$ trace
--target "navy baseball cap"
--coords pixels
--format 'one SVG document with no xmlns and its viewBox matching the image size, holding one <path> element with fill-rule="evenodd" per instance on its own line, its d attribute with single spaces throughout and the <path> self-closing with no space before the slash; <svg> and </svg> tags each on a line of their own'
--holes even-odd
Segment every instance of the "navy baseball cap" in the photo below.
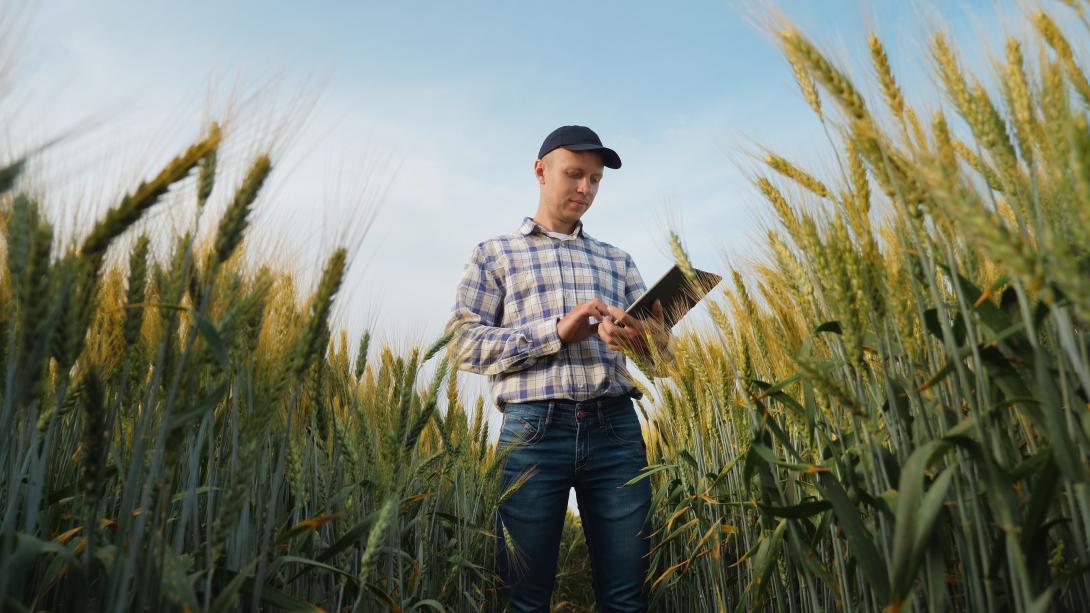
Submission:
<svg viewBox="0 0 1090 613">
<path fill-rule="evenodd" d="M 573 125 L 558 127 L 548 135 L 542 144 L 538 154 L 538 159 L 542 158 L 547 154 L 557 148 L 562 148 L 572 151 L 598 151 L 602 157 L 605 166 L 614 169 L 621 168 L 621 161 L 619 155 L 613 150 L 604 146 L 596 133 L 588 127 Z"/>
</svg>

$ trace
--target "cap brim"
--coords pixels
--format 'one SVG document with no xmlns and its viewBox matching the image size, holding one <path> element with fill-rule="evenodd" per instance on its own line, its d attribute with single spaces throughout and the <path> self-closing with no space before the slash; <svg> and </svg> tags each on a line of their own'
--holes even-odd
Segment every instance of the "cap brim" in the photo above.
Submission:
<svg viewBox="0 0 1090 613">
<path fill-rule="evenodd" d="M 598 151 L 602 157 L 604 166 L 613 169 L 619 169 L 621 166 L 621 160 L 618 154 L 610 148 L 590 143 L 582 144 L 565 145 L 561 147 L 573 151 Z"/>
</svg>

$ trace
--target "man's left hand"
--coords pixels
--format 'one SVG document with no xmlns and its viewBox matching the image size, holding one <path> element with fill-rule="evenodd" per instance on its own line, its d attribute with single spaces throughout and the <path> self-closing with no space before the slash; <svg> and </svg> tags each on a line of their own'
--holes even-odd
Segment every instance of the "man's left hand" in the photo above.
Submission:
<svg viewBox="0 0 1090 613">
<path fill-rule="evenodd" d="M 631 316 L 615 306 L 608 306 L 609 317 L 603 318 L 598 327 L 598 335 L 606 343 L 609 348 L 615 351 L 622 351 L 629 349 L 638 354 L 651 355 L 651 350 L 648 341 L 654 344 L 658 351 L 664 351 L 670 339 L 670 333 L 665 324 L 661 302 L 657 300 L 652 304 L 652 317 L 640 319 Z"/>
</svg>

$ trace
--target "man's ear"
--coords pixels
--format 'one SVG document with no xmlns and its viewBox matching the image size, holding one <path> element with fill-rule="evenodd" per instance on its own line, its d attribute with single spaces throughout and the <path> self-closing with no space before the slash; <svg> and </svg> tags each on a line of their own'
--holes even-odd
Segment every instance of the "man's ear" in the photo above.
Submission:
<svg viewBox="0 0 1090 613">
<path fill-rule="evenodd" d="M 545 180 L 544 177 L 545 167 L 545 163 L 542 159 L 537 159 L 534 164 L 534 172 L 539 184 L 544 184 Z"/>
</svg>

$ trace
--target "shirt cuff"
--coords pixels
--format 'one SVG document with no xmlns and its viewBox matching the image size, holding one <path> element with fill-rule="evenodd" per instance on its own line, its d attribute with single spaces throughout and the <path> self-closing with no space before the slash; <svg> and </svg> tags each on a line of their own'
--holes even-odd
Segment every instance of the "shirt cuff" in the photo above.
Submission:
<svg viewBox="0 0 1090 613">
<path fill-rule="evenodd" d="M 562 344 L 557 329 L 555 319 L 548 319 L 530 325 L 527 329 L 527 335 L 531 343 L 529 354 L 534 357 L 539 357 L 556 353 L 561 349 Z"/>
</svg>

